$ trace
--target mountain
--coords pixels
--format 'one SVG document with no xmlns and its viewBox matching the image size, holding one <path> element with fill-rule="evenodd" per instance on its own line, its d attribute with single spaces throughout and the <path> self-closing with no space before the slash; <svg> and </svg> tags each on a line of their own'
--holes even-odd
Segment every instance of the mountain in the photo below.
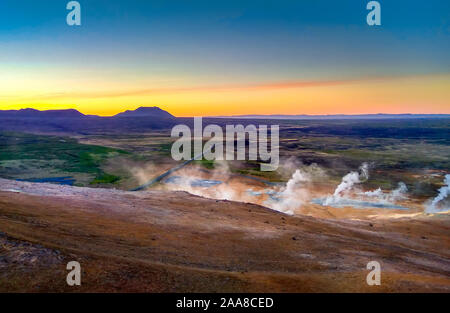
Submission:
<svg viewBox="0 0 450 313">
<path fill-rule="evenodd" d="M 85 115 L 74 109 L 64 110 L 53 110 L 41 111 L 33 109 L 9 110 L 0 110 L 0 131 L 38 132 L 41 133 L 72 133 L 81 134 L 104 133 L 121 133 L 123 132 L 136 133 L 158 129 L 168 129 L 177 124 L 177 118 L 165 111 L 157 107 L 142 107 L 134 111 L 127 111 L 111 117 L 104 117 L 93 115 Z"/>
<path fill-rule="evenodd" d="M 132 110 L 128 110 L 118 114 L 114 116 L 116 117 L 147 117 L 168 118 L 175 118 L 175 117 L 166 111 L 163 110 L 158 107 L 139 107 L 139 108 L 133 111 Z"/>
<path fill-rule="evenodd" d="M 41 111 L 33 109 L 27 108 L 28 109 L 14 110 L 0 110 L 0 118 L 81 118 L 85 116 L 78 111 L 74 109 L 60 110 L 49 110 Z"/>
</svg>

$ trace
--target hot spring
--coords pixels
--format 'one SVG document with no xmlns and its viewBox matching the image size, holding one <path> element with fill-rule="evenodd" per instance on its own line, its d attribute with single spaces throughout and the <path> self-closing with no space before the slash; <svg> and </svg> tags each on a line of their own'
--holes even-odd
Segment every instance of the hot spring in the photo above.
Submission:
<svg viewBox="0 0 450 313">
<path fill-rule="evenodd" d="M 342 198 L 337 201 L 327 204 L 326 202 L 327 198 L 316 198 L 311 201 L 311 203 L 320 205 L 325 206 L 329 206 L 337 208 L 352 207 L 358 209 L 365 209 L 369 208 L 384 209 L 405 210 L 409 210 L 409 208 L 390 203 L 385 203 L 368 201 L 352 199 Z"/>
</svg>

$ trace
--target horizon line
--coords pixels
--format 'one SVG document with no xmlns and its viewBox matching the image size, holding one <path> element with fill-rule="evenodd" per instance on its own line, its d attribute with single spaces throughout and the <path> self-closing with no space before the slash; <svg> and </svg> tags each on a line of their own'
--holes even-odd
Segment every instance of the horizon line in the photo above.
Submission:
<svg viewBox="0 0 450 313">
<path fill-rule="evenodd" d="M 450 113 L 385 113 L 381 112 L 377 113 L 354 113 L 350 114 L 346 113 L 338 113 L 316 114 L 306 114 L 302 113 L 294 114 L 284 114 L 280 113 L 262 114 L 252 113 L 248 114 L 230 115 L 215 115 L 195 116 L 197 115 L 189 116 L 176 116 L 164 109 L 158 106 L 141 106 L 134 110 L 128 109 L 113 115 L 86 114 L 79 110 L 74 108 L 60 109 L 53 109 L 41 110 L 30 107 L 18 109 L 0 109 L 0 113 L 3 112 L 17 112 L 25 110 L 32 110 L 40 112 L 76 111 L 84 116 L 111 117 L 113 117 L 121 113 L 129 111 L 134 111 L 140 108 L 157 108 L 166 112 L 172 115 L 177 118 L 191 118 L 195 117 L 210 118 L 238 118 L 277 117 L 298 117 L 302 116 L 307 117 L 317 117 L 350 116 L 377 116 L 381 115 L 392 116 L 398 116 L 402 115 L 417 116 L 423 115 L 434 116 L 450 116 Z"/>
</svg>

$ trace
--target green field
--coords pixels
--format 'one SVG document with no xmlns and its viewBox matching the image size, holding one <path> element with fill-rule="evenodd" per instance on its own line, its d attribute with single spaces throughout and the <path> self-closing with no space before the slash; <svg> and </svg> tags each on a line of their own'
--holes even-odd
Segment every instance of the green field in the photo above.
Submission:
<svg viewBox="0 0 450 313">
<path fill-rule="evenodd" d="M 48 177 L 71 176 L 75 178 L 78 185 L 97 184 L 111 184 L 116 182 L 121 178 L 116 176 L 105 173 L 102 169 L 102 165 L 109 159 L 122 155 L 129 154 L 125 151 L 101 146 L 80 144 L 74 139 L 67 137 L 49 136 L 4 132 L 0 134 L 0 176 L 7 178 L 27 179 Z"/>
</svg>

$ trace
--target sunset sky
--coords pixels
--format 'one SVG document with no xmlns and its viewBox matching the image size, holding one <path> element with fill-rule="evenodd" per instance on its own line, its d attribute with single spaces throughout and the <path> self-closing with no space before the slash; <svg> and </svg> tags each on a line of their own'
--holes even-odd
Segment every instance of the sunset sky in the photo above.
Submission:
<svg viewBox="0 0 450 313">
<path fill-rule="evenodd" d="M 382 25 L 370 27 L 366 23 L 366 0 L 314 1 L 246 1 L 126 0 L 79 0 L 82 8 L 82 26 L 69 27 L 66 23 L 66 0 L 1 0 L 0 5 L 0 109 L 17 109 L 31 107 L 38 109 L 57 109 L 74 108 L 86 114 L 111 115 L 141 106 L 158 106 L 177 116 L 195 116 L 256 114 L 450 113 L 450 1 L 433 0 L 381 1 Z"/>
</svg>

